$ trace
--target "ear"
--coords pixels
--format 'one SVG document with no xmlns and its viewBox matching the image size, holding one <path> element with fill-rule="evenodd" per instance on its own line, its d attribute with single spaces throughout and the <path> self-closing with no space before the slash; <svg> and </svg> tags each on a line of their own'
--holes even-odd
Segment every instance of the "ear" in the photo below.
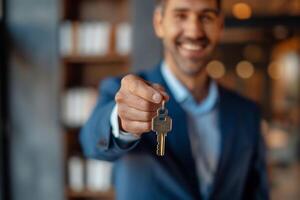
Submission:
<svg viewBox="0 0 300 200">
<path fill-rule="evenodd" d="M 164 33 L 162 25 L 163 18 L 162 14 L 163 15 L 161 10 L 159 9 L 161 8 L 156 8 L 158 9 L 155 9 L 153 17 L 153 24 L 154 30 L 156 34 L 157 37 L 162 38 L 164 34 L 163 35 L 163 31 Z"/>
</svg>

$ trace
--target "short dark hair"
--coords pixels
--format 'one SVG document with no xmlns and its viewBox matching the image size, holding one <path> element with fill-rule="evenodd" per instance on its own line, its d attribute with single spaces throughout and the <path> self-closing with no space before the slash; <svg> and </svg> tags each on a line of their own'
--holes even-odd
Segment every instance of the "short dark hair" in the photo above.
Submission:
<svg viewBox="0 0 300 200">
<path fill-rule="evenodd" d="M 155 0 L 156 2 L 156 7 L 164 7 L 167 0 Z M 221 0 L 216 0 L 218 9 L 221 10 Z"/>
</svg>

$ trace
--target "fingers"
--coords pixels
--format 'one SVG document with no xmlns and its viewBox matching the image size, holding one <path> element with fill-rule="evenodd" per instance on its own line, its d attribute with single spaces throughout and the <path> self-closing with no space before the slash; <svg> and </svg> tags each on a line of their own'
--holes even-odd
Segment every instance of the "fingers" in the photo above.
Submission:
<svg viewBox="0 0 300 200">
<path fill-rule="evenodd" d="M 147 132 L 151 131 L 151 123 L 135 121 L 127 120 L 125 119 L 121 121 L 121 124 L 122 128 L 128 132 L 129 132 L 138 136 L 143 135 L 141 134 Z"/>
<path fill-rule="evenodd" d="M 163 96 L 160 92 L 160 90 L 156 89 L 150 85 L 145 81 L 138 77 L 133 75 L 127 75 L 122 79 L 121 86 L 126 88 L 127 89 L 133 94 L 142 98 L 150 102 L 155 103 L 159 103 L 162 101 L 163 97 Z"/>
<path fill-rule="evenodd" d="M 145 100 L 144 98 L 139 97 L 127 92 L 127 93 L 123 91 L 119 91 L 116 95 L 115 97 L 115 101 L 117 102 L 119 108 L 123 106 L 126 106 L 137 109 L 138 110 L 148 112 L 155 112 L 158 108 L 161 105 L 159 104 L 155 104 Z"/>
<path fill-rule="evenodd" d="M 163 98 L 166 102 L 167 101 L 169 100 L 169 96 L 165 91 L 165 89 L 160 85 L 155 83 L 150 85 L 155 88 L 157 91 L 158 89 L 161 94 L 162 96 L 163 94 Z"/>
<path fill-rule="evenodd" d="M 121 81 L 121 86 L 115 97 L 115 99 L 118 109 L 118 114 L 120 121 L 120 126 L 122 130 L 135 134 L 140 135 L 151 130 L 151 124 L 152 118 L 157 114 L 157 109 L 161 106 L 162 100 L 169 101 L 169 96 L 161 85 L 157 84 L 153 84 L 146 81 L 134 75 L 126 75 Z"/>
<path fill-rule="evenodd" d="M 150 112 L 149 112 L 138 110 L 134 108 L 130 107 L 126 105 L 122 105 L 124 106 L 118 106 L 118 113 L 120 118 L 127 120 L 135 121 L 146 122 L 151 122 L 152 118 L 156 115 L 156 111 Z"/>
</svg>

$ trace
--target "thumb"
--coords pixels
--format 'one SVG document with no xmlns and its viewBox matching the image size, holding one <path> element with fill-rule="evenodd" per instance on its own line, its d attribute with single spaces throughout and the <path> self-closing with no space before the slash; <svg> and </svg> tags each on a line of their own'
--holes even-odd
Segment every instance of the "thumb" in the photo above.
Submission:
<svg viewBox="0 0 300 200">
<path fill-rule="evenodd" d="M 162 98 L 166 101 L 169 101 L 170 97 L 169 96 L 166 92 L 164 87 L 159 84 L 155 83 L 151 84 L 151 86 L 155 89 L 160 92 L 160 94 L 164 97 Z"/>
</svg>

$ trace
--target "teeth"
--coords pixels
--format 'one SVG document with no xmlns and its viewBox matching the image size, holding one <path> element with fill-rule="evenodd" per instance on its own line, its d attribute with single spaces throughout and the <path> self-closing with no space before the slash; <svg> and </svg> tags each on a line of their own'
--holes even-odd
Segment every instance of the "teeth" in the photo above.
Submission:
<svg viewBox="0 0 300 200">
<path fill-rule="evenodd" d="M 181 47 L 187 50 L 194 50 L 194 51 L 203 49 L 204 48 L 200 45 L 188 43 L 183 44 L 180 46 L 183 46 Z"/>
</svg>

